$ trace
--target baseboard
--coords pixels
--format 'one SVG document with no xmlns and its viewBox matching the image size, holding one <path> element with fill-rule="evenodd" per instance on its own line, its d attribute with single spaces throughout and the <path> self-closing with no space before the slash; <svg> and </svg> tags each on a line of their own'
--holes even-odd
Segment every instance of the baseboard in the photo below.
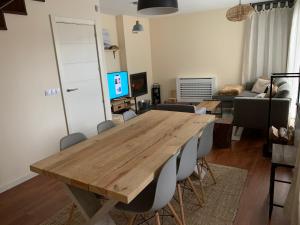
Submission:
<svg viewBox="0 0 300 225">
<path fill-rule="evenodd" d="M 20 177 L 11 182 L 8 183 L 0 186 L 0 193 L 2 193 L 22 183 L 38 175 L 34 173 L 31 173 L 25 176 L 21 177 Z"/>
</svg>

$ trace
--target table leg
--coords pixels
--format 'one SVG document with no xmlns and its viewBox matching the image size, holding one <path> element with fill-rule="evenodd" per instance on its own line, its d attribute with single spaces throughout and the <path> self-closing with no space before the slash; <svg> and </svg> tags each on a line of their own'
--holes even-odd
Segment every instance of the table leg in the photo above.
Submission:
<svg viewBox="0 0 300 225">
<path fill-rule="evenodd" d="M 221 119 L 223 116 L 223 104 L 221 100 L 220 106 L 221 114 Z"/>
<path fill-rule="evenodd" d="M 86 225 L 116 225 L 108 213 L 117 203 L 117 201 L 111 200 L 109 200 L 103 204 L 101 204 L 100 200 L 97 198 L 95 194 L 85 190 L 78 188 L 72 186 L 66 185 L 66 189 L 69 194 L 69 195 L 87 221 Z"/>
</svg>

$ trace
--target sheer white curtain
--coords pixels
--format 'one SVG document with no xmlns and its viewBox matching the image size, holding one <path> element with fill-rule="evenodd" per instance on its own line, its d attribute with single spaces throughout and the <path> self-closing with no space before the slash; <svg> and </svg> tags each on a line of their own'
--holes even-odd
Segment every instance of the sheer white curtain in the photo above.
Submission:
<svg viewBox="0 0 300 225">
<path fill-rule="evenodd" d="M 289 50 L 288 56 L 287 71 L 289 73 L 295 73 L 300 72 L 300 1 L 298 0 L 295 4 L 294 9 L 291 28 L 291 33 L 290 37 Z M 291 96 L 292 98 L 291 111 L 290 115 L 294 118 L 296 110 L 296 103 L 298 92 L 298 84 L 299 80 L 297 78 L 293 78 L 288 80 L 291 86 Z"/>
<path fill-rule="evenodd" d="M 298 0 L 295 4 L 294 8 L 292 24 L 290 41 L 288 61 L 287 70 L 289 72 L 300 72 L 300 0 Z M 285 206 L 285 210 L 288 214 L 291 221 L 291 225 L 300 225 L 300 150 L 299 148 L 297 154 L 296 167 L 294 171 L 293 181 L 289 193 Z M 298 80 L 294 80 L 294 82 L 291 82 L 293 99 L 293 105 L 295 105 L 295 101 L 297 97 L 298 83 L 297 85 Z M 297 129 L 295 132 L 295 140 L 300 138 L 300 131 Z M 296 120 L 297 121 L 299 114 Z"/>
<path fill-rule="evenodd" d="M 249 81 L 253 81 L 258 77 L 263 76 L 270 76 L 274 72 L 285 72 L 287 64 L 288 48 L 292 14 L 293 10 L 290 8 L 287 7 L 283 8 L 273 8 L 269 10 L 263 10 L 260 12 L 256 12 L 251 18 L 246 21 L 245 39 L 243 57 L 242 83 L 245 83 Z"/>
</svg>

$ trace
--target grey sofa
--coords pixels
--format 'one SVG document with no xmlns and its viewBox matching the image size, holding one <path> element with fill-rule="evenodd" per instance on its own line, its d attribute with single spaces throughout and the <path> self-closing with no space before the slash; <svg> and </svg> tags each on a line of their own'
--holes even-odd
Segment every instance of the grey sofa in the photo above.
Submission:
<svg viewBox="0 0 300 225">
<path fill-rule="evenodd" d="M 257 93 L 250 92 L 255 82 L 251 83 L 247 83 L 245 89 L 240 95 L 234 98 L 234 119 L 233 124 L 238 127 L 250 128 L 259 129 L 267 129 L 268 117 L 269 102 L 269 98 L 256 98 Z M 278 87 L 278 91 L 276 95 L 272 98 L 271 115 L 271 125 L 272 125 L 278 128 L 281 127 L 288 127 L 288 119 L 290 103 L 290 86 L 285 80 L 281 79 L 275 79 L 274 84 Z"/>
</svg>

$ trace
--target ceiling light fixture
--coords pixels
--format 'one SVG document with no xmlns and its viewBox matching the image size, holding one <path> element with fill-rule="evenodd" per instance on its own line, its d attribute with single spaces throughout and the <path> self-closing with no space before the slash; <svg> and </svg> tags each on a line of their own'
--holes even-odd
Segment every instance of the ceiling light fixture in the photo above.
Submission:
<svg viewBox="0 0 300 225">
<path fill-rule="evenodd" d="M 144 31 L 144 29 L 142 25 L 142 23 L 141 25 L 138 19 L 138 11 L 137 13 L 137 18 L 136 22 L 133 27 L 132 30 L 132 32 L 136 34 L 140 32 Z M 139 4 L 137 3 L 139 2 L 135 1 L 131 3 L 134 5 L 135 5 L 135 7 Z"/>
<path fill-rule="evenodd" d="M 141 14 L 148 15 L 161 15 L 174 13 L 178 11 L 178 1 L 176 0 L 138 0 L 138 10 Z"/>
<path fill-rule="evenodd" d="M 230 21 L 234 21 L 233 22 L 246 20 L 247 18 L 251 17 L 251 16 L 255 11 L 253 7 L 249 4 L 241 4 L 241 0 L 239 1 L 239 5 L 233 7 L 228 10 L 226 14 L 226 18 Z"/>
<path fill-rule="evenodd" d="M 133 27 L 132 31 L 133 33 L 137 33 L 143 31 L 144 31 L 144 29 L 142 25 L 140 24 L 139 20 L 136 20 L 136 23 Z"/>
</svg>

